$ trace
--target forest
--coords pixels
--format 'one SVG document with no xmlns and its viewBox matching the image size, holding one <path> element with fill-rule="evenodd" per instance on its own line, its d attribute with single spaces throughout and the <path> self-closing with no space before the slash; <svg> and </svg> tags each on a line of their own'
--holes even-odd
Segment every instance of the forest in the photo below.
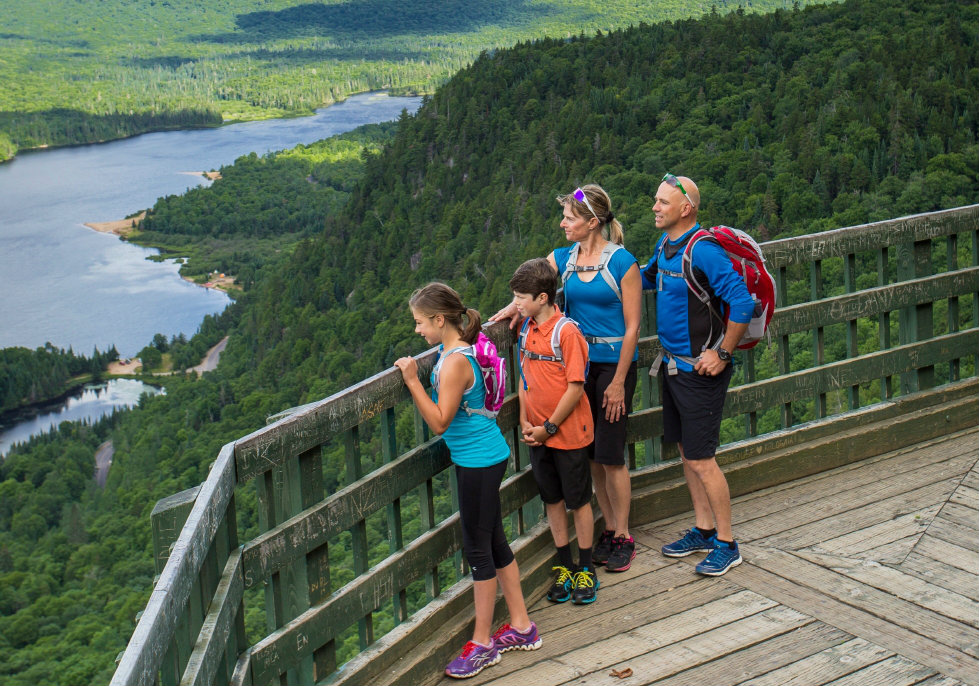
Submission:
<svg viewBox="0 0 979 686">
<path fill-rule="evenodd" d="M 165 395 L 144 399 L 139 407 L 95 426 L 72 426 L 16 449 L 0 467 L 0 683 L 107 683 L 153 581 L 149 512 L 158 499 L 200 483 L 222 445 L 263 425 L 270 414 L 326 396 L 389 366 L 397 356 L 421 352 L 405 302 L 412 289 L 436 277 L 458 287 L 466 303 L 490 314 L 510 298 L 505 285 L 516 264 L 562 244 L 556 196 L 586 182 L 600 182 L 611 194 L 615 214 L 625 225 L 626 247 L 645 262 L 656 238 L 651 212 L 652 196 L 664 171 L 692 176 L 703 191 L 702 221 L 733 224 L 765 240 L 972 203 L 978 193 L 979 6 L 970 1 L 934 3 L 923 0 L 849 0 L 843 3 L 756 14 L 735 12 L 553 39 L 537 39 L 482 55 L 434 92 L 415 115 L 401 117 L 390 143 L 360 158 L 358 176 L 338 211 L 285 226 L 242 220 L 218 231 L 221 215 L 185 224 L 228 235 L 303 234 L 280 259 L 261 264 L 232 308 L 201 326 L 208 340 L 231 336 L 217 371 L 200 377 L 168 376 Z M 220 186 L 159 202 L 152 212 L 158 217 L 187 217 L 219 207 Z M 100 491 L 91 480 L 94 447 L 111 437 L 116 452 L 106 487 Z M 242 538 L 257 533 L 254 489 L 242 488 L 237 499 Z M 345 480 L 342 448 L 325 450 L 324 479 L 334 488 Z M 262 598 L 246 595 L 246 625 L 251 641 L 263 632 Z M 266 188 L 237 187 L 243 207 L 264 197 Z M 369 544 L 379 554 L 387 550 L 386 529 L 370 529 Z M 291 190 L 299 197 L 318 188 L 296 173 Z M 357 651 L 355 633 L 339 646 L 340 660 Z M 363 455 L 380 455 L 370 435 L 361 435 Z M 332 562 L 350 542 L 346 534 L 330 547 Z M 384 610 L 374 614 L 379 634 L 392 624 Z M 406 530 L 416 525 L 410 500 L 405 503 Z M 800 282 L 788 296 L 801 300 L 807 284 Z M 242 175 L 261 159 L 242 159 Z M 398 426 L 399 436 L 411 432 L 410 418 Z M 351 578 L 337 573 L 334 588 Z"/>
<path fill-rule="evenodd" d="M 703 15 L 713 6 L 724 12 L 737 8 L 733 0 L 690 3 L 679 0 L 506 0 L 453 0 L 434 3 L 404 3 L 397 0 L 226 0 L 204 3 L 194 0 L 138 1 L 132 0 L 10 0 L 0 4 L 0 163 L 21 149 L 102 141 L 154 130 L 218 125 L 223 121 L 300 115 L 364 91 L 388 89 L 397 94 L 430 93 L 459 69 L 473 62 L 482 52 L 548 36 L 564 37 L 645 22 Z M 750 12 L 791 6 L 789 0 L 748 0 Z M 798 0 L 804 4 L 825 0 Z"/>
</svg>

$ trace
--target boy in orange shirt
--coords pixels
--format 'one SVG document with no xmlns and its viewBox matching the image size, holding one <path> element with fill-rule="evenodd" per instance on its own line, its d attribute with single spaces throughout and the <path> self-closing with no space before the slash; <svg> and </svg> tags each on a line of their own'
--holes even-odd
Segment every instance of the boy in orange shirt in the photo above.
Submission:
<svg viewBox="0 0 979 686">
<path fill-rule="evenodd" d="M 564 317 L 554 303 L 558 276 L 546 259 L 532 259 L 522 264 L 509 282 L 517 309 L 524 318 L 519 341 L 521 380 L 519 384 L 520 420 L 524 442 L 530 446 L 531 465 L 547 515 L 558 556 L 555 581 L 547 596 L 549 601 L 585 604 L 594 602 L 599 585 L 591 559 L 594 527 L 591 499 L 592 492 L 591 473 L 587 448 L 594 440 L 593 420 L 584 386 L 588 355 L 587 342 L 574 322 Z M 579 549 L 579 565 L 574 566 L 571 552 L 566 510 L 572 511 Z"/>
</svg>

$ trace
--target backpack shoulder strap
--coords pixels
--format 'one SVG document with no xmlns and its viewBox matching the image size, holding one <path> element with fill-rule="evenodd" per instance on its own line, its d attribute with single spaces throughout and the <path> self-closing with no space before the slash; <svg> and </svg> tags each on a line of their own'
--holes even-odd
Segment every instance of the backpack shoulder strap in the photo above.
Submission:
<svg viewBox="0 0 979 686">
<path fill-rule="evenodd" d="M 621 245 L 610 242 L 604 247 L 600 258 L 599 273 L 613 291 L 620 302 L 622 301 L 621 290 L 614 276 L 608 266 L 614 254 L 620 250 L 625 248 Z"/>
<path fill-rule="evenodd" d="M 552 353 L 556 361 L 560 361 L 564 365 L 563 354 L 560 343 L 560 336 L 562 329 L 572 320 L 562 315 L 552 331 L 551 342 Z"/>
<path fill-rule="evenodd" d="M 450 355 L 457 352 L 462 354 L 475 360 L 475 355 L 472 346 L 460 346 L 440 353 L 440 356 L 433 368 L 434 382 L 434 386 L 438 391 L 439 387 L 440 371 L 443 363 Z"/>
<path fill-rule="evenodd" d="M 567 280 L 576 269 L 580 243 L 574 243 L 570 248 L 565 268 L 561 275 L 562 285 L 566 284 Z"/>
</svg>

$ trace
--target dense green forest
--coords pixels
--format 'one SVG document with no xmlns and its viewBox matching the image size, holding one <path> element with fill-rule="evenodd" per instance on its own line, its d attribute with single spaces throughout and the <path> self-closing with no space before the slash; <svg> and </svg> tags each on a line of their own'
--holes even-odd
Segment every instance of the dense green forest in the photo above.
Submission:
<svg viewBox="0 0 979 686">
<path fill-rule="evenodd" d="M 363 156 L 379 152 L 381 146 L 392 138 L 397 127 L 396 122 L 362 126 L 353 131 L 311 144 L 260 156 L 252 153 L 221 169 L 221 177 L 209 187 L 195 188 L 180 196 L 169 196 L 159 199 L 129 239 L 140 244 L 160 249 L 162 258 L 185 257 L 180 274 L 203 282 L 211 271 L 232 274 L 241 287 L 251 288 L 259 271 L 298 241 L 322 230 L 325 218 L 338 212 L 363 174 Z"/>
<path fill-rule="evenodd" d="M 546 36 L 565 36 L 706 13 L 713 6 L 728 12 L 738 5 L 731 0 L 708 2 L 609 0 L 443 0 L 439 2 L 404 3 L 397 0 L 226 0 L 202 3 L 197 0 L 136 1 L 132 0 L 10 0 L 0 4 L 0 162 L 12 156 L 18 149 L 106 140 L 152 130 L 216 125 L 222 121 L 302 114 L 362 91 L 385 89 L 404 94 L 429 92 L 484 51 Z M 755 0 L 746 4 L 752 12 L 789 6 L 788 0 Z"/>
<path fill-rule="evenodd" d="M 649 206 L 665 170 L 697 179 L 703 194 L 703 221 L 739 225 L 765 240 L 974 202 L 979 188 L 976 97 L 979 80 L 979 8 L 972 2 L 931 3 L 924 0 L 849 0 L 845 3 L 761 15 L 727 14 L 552 40 L 537 40 L 482 56 L 427 99 L 416 115 L 403 117 L 390 145 L 364 157 L 363 170 L 345 205 L 278 260 L 255 270 L 254 282 L 227 312 L 204 322 L 208 341 L 231 335 L 218 370 L 201 378 L 168 376 L 165 395 L 144 399 L 139 407 L 94 427 L 72 427 L 19 448 L 0 466 L 0 682 L 105 683 L 149 593 L 153 576 L 149 516 L 155 500 L 201 482 L 222 444 L 260 427 L 268 414 L 329 395 L 424 347 L 414 334 L 405 301 L 413 287 L 437 277 L 459 288 L 467 304 L 491 313 L 508 299 L 506 281 L 519 262 L 563 243 L 555 195 L 590 180 L 606 186 L 625 229 L 627 247 L 645 261 L 656 237 Z M 116 450 L 107 485 L 101 492 L 91 482 L 93 448 L 109 436 Z M 166 200 L 167 213 L 182 217 L 218 201 L 191 195 Z M 243 488 L 237 503 L 243 536 L 256 532 L 253 489 Z M 342 450 L 326 450 L 325 481 L 334 487 L 345 479 Z M 251 639 L 261 628 L 262 600 L 246 596 L 246 621 Z M 386 528 L 369 529 L 372 560 L 387 550 Z M 331 562 L 341 562 L 346 536 L 330 546 Z M 405 500 L 406 530 L 417 526 L 411 501 Z M 250 236 L 247 218 L 224 233 Z M 356 651 L 356 635 L 340 646 L 341 659 Z M 261 197 L 265 190 L 244 188 L 240 203 Z M 365 432 L 363 455 L 381 455 Z M 383 610 L 375 615 L 379 633 L 391 624 Z M 802 299 L 807 284 L 801 279 L 789 299 Z M 296 194 L 310 190 L 306 178 L 294 180 Z M 206 230 L 222 220 L 213 216 L 196 224 Z M 337 572 L 334 586 L 351 578 Z M 243 171 L 258 162 L 245 157 Z"/>
<path fill-rule="evenodd" d="M 32 350 L 20 347 L 0 348 L 0 414 L 25 406 L 43 402 L 64 394 L 69 388 L 69 381 L 84 374 L 87 380 L 98 379 L 109 363 L 118 359 L 119 355 L 114 346 L 104 353 L 95 348 L 91 357 L 76 354 L 70 348 L 66 351 L 55 347 L 49 343 L 42 347 Z"/>
</svg>

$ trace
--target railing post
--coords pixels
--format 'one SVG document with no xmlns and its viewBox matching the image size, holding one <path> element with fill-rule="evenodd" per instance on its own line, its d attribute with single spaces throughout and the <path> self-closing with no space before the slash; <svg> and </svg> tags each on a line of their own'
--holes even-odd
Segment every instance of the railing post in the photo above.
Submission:
<svg viewBox="0 0 979 686">
<path fill-rule="evenodd" d="M 898 246 L 897 278 L 902 281 L 930 275 L 933 271 L 931 265 L 931 240 L 924 240 Z M 901 309 L 899 332 L 901 345 L 927 340 L 933 336 L 933 306 L 931 302 Z M 902 374 L 902 395 L 934 387 L 934 366 L 925 366 Z"/>
<path fill-rule="evenodd" d="M 854 253 L 847 253 L 844 259 L 844 284 L 846 293 L 856 293 L 856 258 Z M 858 345 L 858 331 L 856 318 L 847 321 L 846 336 L 847 358 L 851 359 L 859 356 Z M 859 384 L 847 388 L 848 398 L 848 407 L 852 410 L 860 407 Z"/>
<path fill-rule="evenodd" d="M 878 322 L 879 346 L 882 351 L 890 348 L 890 312 L 884 311 L 879 314 Z M 877 252 L 877 284 L 880 288 L 889 284 L 888 275 L 888 247 L 882 247 Z M 892 381 L 890 376 L 881 377 L 881 400 L 886 400 L 893 397 Z"/>
<path fill-rule="evenodd" d="M 391 463 L 398 455 L 396 430 L 396 417 L 394 407 L 385 410 L 381 415 L 381 434 L 382 456 L 385 463 Z M 402 511 L 401 499 L 397 497 L 387 508 L 387 520 L 389 547 L 391 554 L 403 549 Z M 408 614 L 406 589 L 401 588 L 393 598 L 393 618 L 396 626 L 407 619 Z"/>
<path fill-rule="evenodd" d="M 348 485 L 360 479 L 363 475 L 358 426 L 354 426 L 345 432 L 346 480 Z M 365 519 L 360 519 L 350 531 L 352 538 L 352 548 L 354 571 L 355 576 L 360 576 L 368 570 L 368 554 L 366 524 Z M 368 612 L 366 616 L 358 619 L 358 628 L 361 651 L 374 642 L 372 614 Z"/>
<path fill-rule="evenodd" d="M 812 301 L 821 300 L 823 291 L 822 268 L 821 260 L 814 260 L 810 265 L 810 296 Z M 824 346 L 824 328 L 817 325 L 813 332 L 813 366 L 820 366 L 825 363 Z M 824 418 L 827 414 L 826 393 L 818 393 L 815 399 L 814 412 L 815 418 Z"/>
<path fill-rule="evenodd" d="M 151 526 L 153 542 L 155 570 L 158 576 L 163 571 L 173 546 L 179 536 L 180 531 L 188 517 L 202 486 L 198 485 L 158 501 L 151 514 Z M 176 686 L 180 681 L 183 670 L 187 663 L 195 637 L 190 636 L 190 622 L 186 610 L 181 616 L 160 668 L 160 685 L 165 686 Z"/>
<path fill-rule="evenodd" d="M 785 375 L 791 371 L 790 366 L 789 334 L 786 333 L 779 335 L 777 343 L 777 361 L 780 374 Z M 777 284 L 777 297 L 776 308 L 785 308 L 788 304 L 787 268 L 780 265 L 775 276 Z M 781 406 L 781 420 L 782 428 L 789 428 L 793 423 L 791 402 L 783 402 Z"/>
</svg>

